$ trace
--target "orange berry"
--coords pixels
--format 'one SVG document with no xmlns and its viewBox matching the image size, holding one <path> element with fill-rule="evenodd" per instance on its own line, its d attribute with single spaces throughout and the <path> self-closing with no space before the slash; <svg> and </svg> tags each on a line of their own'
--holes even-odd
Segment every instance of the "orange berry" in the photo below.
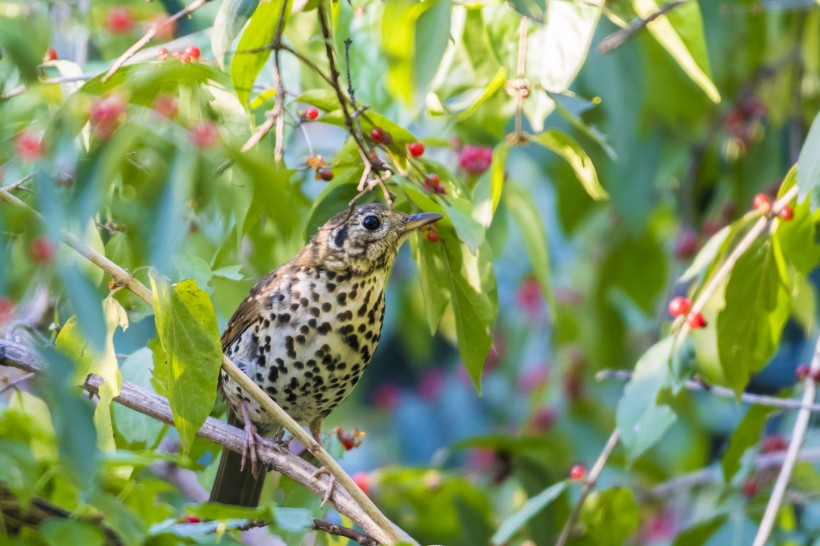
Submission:
<svg viewBox="0 0 820 546">
<path fill-rule="evenodd" d="M 784 221 L 789 221 L 793 218 L 794 214 L 793 210 L 790 206 L 786 205 L 780 210 L 778 214 L 780 218 Z"/>
</svg>

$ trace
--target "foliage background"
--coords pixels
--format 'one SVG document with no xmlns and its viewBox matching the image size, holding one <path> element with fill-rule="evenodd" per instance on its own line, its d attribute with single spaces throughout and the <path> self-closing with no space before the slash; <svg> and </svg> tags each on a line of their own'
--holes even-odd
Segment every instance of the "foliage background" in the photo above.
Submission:
<svg viewBox="0 0 820 546">
<path fill-rule="evenodd" d="M 350 70 L 366 141 L 374 123 L 390 132 L 394 143 L 377 151 L 399 174 L 389 180 L 399 208 L 444 211 L 437 244 L 416 236 L 402 252 L 389 287 L 387 319 L 379 350 L 361 385 L 327 423 L 367 431 L 364 443 L 341 458 L 346 470 L 369 472 L 375 502 L 421 543 L 554 542 L 581 487 L 564 481 L 575 462 L 590 466 L 625 413 L 647 416 L 643 435 L 622 438 L 582 514 L 576 543 L 694 544 L 751 542 L 776 473 L 755 470 L 754 459 L 791 434 L 795 412 L 765 410 L 676 387 L 693 373 L 733 389 L 796 398 L 795 369 L 810 360 L 816 335 L 818 130 L 808 136 L 820 99 L 820 13 L 814 2 L 689 1 L 607 54 L 596 49 L 620 26 L 658 10 L 656 2 L 470 2 L 390 0 L 382 3 L 340 2 L 330 6 L 337 61 L 345 73 L 345 39 L 351 37 Z M 69 386 L 87 370 L 174 392 L 157 353 L 170 351 L 150 309 L 63 249 L 46 261 L 32 253 L 40 234 L 55 242 L 66 228 L 147 283 L 191 279 L 210 297 L 220 329 L 257 278 L 294 254 L 316 227 L 353 197 L 363 169 L 332 90 L 314 70 L 282 50 L 281 77 L 287 91 L 284 160 L 276 164 L 273 132 L 248 152 L 239 150 L 276 104 L 271 52 L 241 53 L 270 44 L 282 3 L 233 0 L 207 3 L 103 83 L 99 75 L 157 19 L 185 7 L 179 2 L 91 2 L 0 2 L 0 180 L 5 187 L 32 174 L 14 193 L 45 215 L 42 225 L 7 205 L 0 206 L 0 328 L 8 335 L 59 347 L 45 352 L 57 373 L 4 391 L 0 427 L 0 481 L 21 504 L 40 496 L 79 517 L 27 527 L 9 541 L 21 543 L 101 543 L 105 535 L 82 517 L 100 514 L 123 544 L 231 541 L 242 517 L 193 503 L 151 465 L 164 460 L 193 471 L 196 482 L 210 488 L 218 448 L 117 406 L 95 410 Z M 747 212 L 756 193 L 782 194 L 795 179 L 780 185 L 797 158 L 802 200 L 792 224 L 775 223 L 704 310 L 708 325 L 676 350 L 678 369 L 653 368 L 650 384 L 594 380 L 606 368 L 631 369 L 647 350 L 679 327 L 665 312 L 670 297 L 699 291 L 753 219 Z M 808 545 L 820 537 L 817 495 L 820 479 L 813 464 L 800 463 L 777 524 L 776 540 Z M 297 544 L 309 515 L 320 515 L 319 500 L 282 478 L 265 493 L 272 533 Z M 291 5 L 283 42 L 327 70 L 314 1 Z M 113 94 L 128 103 L 110 136 L 86 121 L 97 104 Z M 706 482 L 653 496 L 653 487 L 706 467 L 717 469 Z M 158 47 L 179 51 L 192 43 L 203 50 L 199 61 L 158 60 Z M 465 170 L 466 145 L 491 148 L 493 164 Z M 177 392 L 193 422 L 211 411 L 212 401 Z M 132 30 L 111 32 L 110 13 L 119 3 L 131 9 Z M 547 506 L 524 526 L 513 516 L 529 497 Z M 330 183 L 317 179 L 306 158 L 321 155 L 335 175 Z M 191 137 L 210 121 L 218 126 L 218 142 L 204 147 Z M 516 130 L 516 80 L 528 81 L 521 131 Z M 20 135 L 28 131 L 43 139 L 35 158 L 20 152 Z M 425 191 L 422 172 L 439 175 L 447 196 Z M 170 119 L 157 113 L 157 97 L 174 97 L 177 111 Z M 420 161 L 409 158 L 405 146 L 419 138 L 428 149 Z M 518 59 L 521 18 L 528 34 L 523 75 Z M 186 514 L 223 520 L 223 527 L 186 521 Z M 301 113 L 311 104 L 321 111 L 318 121 L 307 123 Z M 216 375 L 204 373 L 195 386 L 208 393 Z M 807 436 L 807 452 L 819 444 L 815 428 Z M 60 59 L 41 63 L 50 44 Z M 506 136 L 533 134 L 525 146 Z M 40 79 L 78 79 L 51 85 Z M 175 310 L 171 295 L 159 307 Z M 382 199 L 378 188 L 364 199 Z"/>
</svg>

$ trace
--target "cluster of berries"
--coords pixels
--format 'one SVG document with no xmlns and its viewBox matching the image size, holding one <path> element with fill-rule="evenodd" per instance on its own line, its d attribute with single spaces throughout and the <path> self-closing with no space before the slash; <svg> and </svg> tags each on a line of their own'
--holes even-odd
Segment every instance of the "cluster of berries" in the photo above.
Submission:
<svg viewBox="0 0 820 546">
<path fill-rule="evenodd" d="M 161 48 L 157 51 L 157 55 L 160 60 L 178 60 L 184 63 L 191 63 L 199 60 L 201 56 L 201 52 L 200 48 L 194 45 L 190 45 L 182 50 L 177 50 L 170 53 L 167 48 Z"/>
</svg>

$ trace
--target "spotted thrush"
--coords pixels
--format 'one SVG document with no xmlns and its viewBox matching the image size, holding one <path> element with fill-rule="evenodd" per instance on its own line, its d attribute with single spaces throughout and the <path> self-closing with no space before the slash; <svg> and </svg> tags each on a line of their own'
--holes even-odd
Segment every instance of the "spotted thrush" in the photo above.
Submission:
<svg viewBox="0 0 820 546">
<path fill-rule="evenodd" d="M 410 232 L 443 218 L 435 213 L 404 214 L 379 204 L 367 204 L 340 213 L 330 219 L 295 257 L 270 273 L 256 284 L 231 318 L 222 336 L 222 350 L 278 404 L 300 424 L 309 425 L 314 438 L 320 442 L 321 422 L 351 393 L 371 359 L 380 339 L 385 307 L 384 287 L 399 247 Z M 229 405 L 229 422 L 246 428 L 246 449 L 251 457 L 251 468 L 244 468 L 246 456 L 224 450 L 211 495 L 210 501 L 248 506 L 257 505 L 265 474 L 258 476 L 255 466 L 255 442 L 257 438 L 281 433 L 281 427 L 223 371 L 219 385 Z"/>
</svg>

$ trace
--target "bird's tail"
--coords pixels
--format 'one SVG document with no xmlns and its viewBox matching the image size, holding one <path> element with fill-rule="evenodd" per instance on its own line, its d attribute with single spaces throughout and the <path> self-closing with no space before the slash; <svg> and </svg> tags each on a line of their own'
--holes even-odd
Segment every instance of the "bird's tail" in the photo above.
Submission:
<svg viewBox="0 0 820 546">
<path fill-rule="evenodd" d="M 254 507 L 258 505 L 266 473 L 262 468 L 257 478 L 251 474 L 250 464 L 247 464 L 245 470 L 240 470 L 243 455 L 223 448 L 220 464 L 211 491 L 209 501 L 239 506 Z M 241 428 L 245 425 L 242 420 L 238 418 L 229 409 L 228 423 Z"/>
</svg>

